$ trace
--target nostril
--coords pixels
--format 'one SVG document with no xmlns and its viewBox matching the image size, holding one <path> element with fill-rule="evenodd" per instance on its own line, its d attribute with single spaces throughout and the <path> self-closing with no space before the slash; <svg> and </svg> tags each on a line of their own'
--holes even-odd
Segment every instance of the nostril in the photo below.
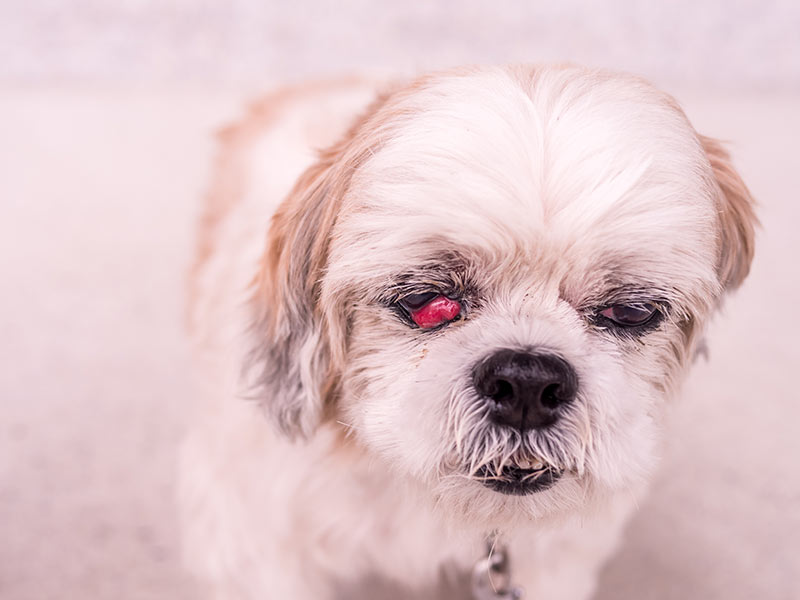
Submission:
<svg viewBox="0 0 800 600">
<path fill-rule="evenodd" d="M 541 391 L 541 401 L 542 405 L 553 410 L 563 403 L 563 400 L 560 395 L 560 384 L 549 384 Z"/>
<path fill-rule="evenodd" d="M 490 393 L 487 395 L 495 401 L 495 402 L 502 403 L 511 401 L 514 397 L 514 390 L 512 385 L 509 381 L 502 379 L 495 379 L 492 383 Z"/>
</svg>

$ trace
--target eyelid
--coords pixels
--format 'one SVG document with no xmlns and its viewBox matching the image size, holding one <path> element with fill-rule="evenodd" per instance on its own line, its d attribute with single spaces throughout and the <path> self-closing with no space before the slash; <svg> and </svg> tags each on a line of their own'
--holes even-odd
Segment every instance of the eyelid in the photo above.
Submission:
<svg viewBox="0 0 800 600">
<path fill-rule="evenodd" d="M 405 295 L 397 300 L 397 302 L 405 307 L 415 310 L 421 308 L 430 302 L 438 296 L 444 295 L 437 291 L 429 291 L 427 292 L 413 293 Z"/>
<path fill-rule="evenodd" d="M 668 315 L 669 304 L 663 301 L 654 300 L 640 301 L 618 302 L 595 308 L 588 316 L 589 321 L 617 335 L 630 335 L 637 336 L 642 335 L 658 327 Z M 620 314 L 614 315 L 615 310 L 622 310 Z M 626 315 L 625 312 L 633 312 L 633 315 Z"/>
<path fill-rule="evenodd" d="M 630 295 L 616 294 L 612 294 L 607 296 L 597 298 L 594 302 L 587 302 L 584 306 L 586 311 L 598 311 L 615 306 L 626 306 L 634 308 L 647 310 L 654 307 L 659 310 L 664 310 L 670 308 L 670 302 L 662 298 L 644 297 L 640 294 Z"/>
<path fill-rule="evenodd" d="M 412 311 L 409 316 L 414 323 L 422 329 L 433 329 L 451 322 L 459 318 L 463 309 L 461 302 L 454 300 L 443 295 L 437 294 L 431 300 L 427 302 L 419 308 Z"/>
<path fill-rule="evenodd" d="M 641 310 L 645 311 L 658 308 L 658 306 L 655 302 L 649 301 L 640 301 L 636 302 L 626 302 L 616 303 L 611 306 L 623 306 L 637 310 Z"/>
<path fill-rule="evenodd" d="M 408 324 L 424 330 L 435 330 L 453 321 L 463 318 L 465 303 L 461 296 L 451 293 L 429 288 L 425 291 L 414 291 L 410 289 L 404 294 L 398 293 L 390 302 L 389 306 Z M 418 290 L 426 290 L 421 285 Z"/>
<path fill-rule="evenodd" d="M 663 303 L 655 301 L 617 301 L 604 304 L 594 309 L 598 313 L 614 308 L 621 307 L 628 308 L 644 312 L 649 312 L 653 311 L 664 312 Z"/>
<path fill-rule="evenodd" d="M 614 313 L 618 310 L 633 312 L 635 315 L 649 318 L 656 314 L 661 312 L 656 305 L 649 303 L 647 304 L 615 304 L 601 309 L 597 311 L 597 314 L 616 322 L 617 320 Z"/>
</svg>

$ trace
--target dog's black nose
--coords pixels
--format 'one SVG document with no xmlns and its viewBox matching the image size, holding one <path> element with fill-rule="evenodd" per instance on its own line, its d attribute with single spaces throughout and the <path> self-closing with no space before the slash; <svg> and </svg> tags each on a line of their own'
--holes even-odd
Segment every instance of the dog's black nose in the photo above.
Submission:
<svg viewBox="0 0 800 600">
<path fill-rule="evenodd" d="M 549 426 L 557 420 L 563 407 L 574 400 L 577 392 L 578 380 L 574 369 L 563 359 L 551 354 L 537 354 L 507 349 L 503 349 L 489 356 L 480 362 L 473 371 L 473 382 L 477 391 L 490 407 L 490 415 L 496 423 L 516 428 L 521 431 Z"/>
</svg>

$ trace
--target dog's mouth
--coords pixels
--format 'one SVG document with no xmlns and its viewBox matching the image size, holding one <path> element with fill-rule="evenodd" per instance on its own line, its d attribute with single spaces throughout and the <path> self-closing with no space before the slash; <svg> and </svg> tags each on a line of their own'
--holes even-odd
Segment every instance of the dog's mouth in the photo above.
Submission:
<svg viewBox="0 0 800 600">
<path fill-rule="evenodd" d="M 526 495 L 545 490 L 553 486 L 562 476 L 564 471 L 537 459 L 532 460 L 518 460 L 513 464 L 506 464 L 499 468 L 492 465 L 484 465 L 477 470 L 474 477 L 489 489 L 507 495 Z"/>
</svg>

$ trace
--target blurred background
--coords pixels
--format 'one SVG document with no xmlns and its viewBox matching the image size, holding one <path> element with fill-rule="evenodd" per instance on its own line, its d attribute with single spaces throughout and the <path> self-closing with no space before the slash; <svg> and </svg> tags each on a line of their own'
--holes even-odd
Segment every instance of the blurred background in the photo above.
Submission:
<svg viewBox="0 0 800 600">
<path fill-rule="evenodd" d="M 182 599 L 196 596 L 180 569 L 173 495 L 175 451 L 194 395 L 190 353 L 182 327 L 184 281 L 193 241 L 193 229 L 214 151 L 213 131 L 238 115 L 249 98 L 284 83 L 355 73 L 406 74 L 464 63 L 572 61 L 639 73 L 677 97 L 700 132 L 725 139 L 759 203 L 762 222 L 752 276 L 709 332 L 710 357 L 699 364 L 674 415 L 676 423 L 652 492 L 627 530 L 623 546 L 602 574 L 597 600 L 703 600 L 796 599 L 800 593 L 800 398 L 794 377 L 800 363 L 793 303 L 800 293 L 800 204 L 794 175 L 800 171 L 800 5 L 794 0 L 673 1 L 441 2 L 198 0 L 3 0 L 0 4 L 0 472 L 0 598 L 18 600 L 58 598 Z"/>
</svg>

